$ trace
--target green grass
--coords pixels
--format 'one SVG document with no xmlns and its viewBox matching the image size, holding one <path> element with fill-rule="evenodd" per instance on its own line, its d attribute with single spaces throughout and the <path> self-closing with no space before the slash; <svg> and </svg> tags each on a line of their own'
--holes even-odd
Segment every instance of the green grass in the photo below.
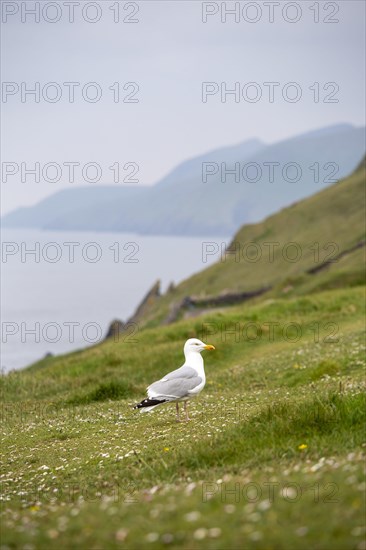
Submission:
<svg viewBox="0 0 366 550">
<path fill-rule="evenodd" d="M 82 393 L 69 399 L 68 403 L 78 405 L 101 401 L 112 400 L 117 400 L 129 397 L 137 392 L 132 385 L 128 383 L 122 383 L 118 381 L 111 381 L 107 383 L 101 383 L 93 390 L 87 393 Z"/>
<path fill-rule="evenodd" d="M 196 319 L 182 321 L 170 326 L 140 330 L 136 344 L 109 341 L 98 346 L 63 356 L 47 358 L 25 370 L 2 377 L 2 549 L 42 549 L 53 547 L 70 549 L 156 548 L 270 548 L 361 549 L 364 535 L 364 507 L 365 409 L 363 286 L 288 298 L 272 298 L 249 305 L 221 309 Z M 174 406 L 167 406 L 148 415 L 132 410 L 132 405 L 144 396 L 145 386 L 182 362 L 182 346 L 187 336 L 202 336 L 217 349 L 205 355 L 207 383 L 202 395 L 190 404 L 192 422 L 176 424 Z"/>
</svg>

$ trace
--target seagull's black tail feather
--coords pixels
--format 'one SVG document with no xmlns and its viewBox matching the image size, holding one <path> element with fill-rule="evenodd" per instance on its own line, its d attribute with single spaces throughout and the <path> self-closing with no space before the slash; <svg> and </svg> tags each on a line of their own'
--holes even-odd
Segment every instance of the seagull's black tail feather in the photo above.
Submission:
<svg viewBox="0 0 366 550">
<path fill-rule="evenodd" d="M 169 400 L 163 399 L 164 400 L 146 398 L 139 403 L 134 406 L 133 408 L 136 409 L 141 409 L 147 407 L 151 407 L 151 408 L 164 403 L 168 401 Z"/>
</svg>

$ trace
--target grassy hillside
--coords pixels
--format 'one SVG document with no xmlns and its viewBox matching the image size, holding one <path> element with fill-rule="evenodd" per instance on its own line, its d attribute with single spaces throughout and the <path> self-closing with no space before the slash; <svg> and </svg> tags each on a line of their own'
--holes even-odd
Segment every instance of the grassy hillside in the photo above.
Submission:
<svg viewBox="0 0 366 550">
<path fill-rule="evenodd" d="M 1 377 L 2 415 L 2 549 L 44 550 L 51 547 L 70 549 L 159 548 L 206 549 L 344 549 L 365 550 L 365 423 L 366 419 L 363 261 L 364 247 L 354 248 L 364 237 L 364 167 L 351 177 L 259 224 L 244 227 L 234 239 L 242 245 L 251 241 L 263 248 L 265 242 L 280 242 L 274 261 L 235 262 L 235 257 L 219 263 L 188 280 L 159 300 L 133 339 L 124 333 L 97 346 L 59 357 L 48 357 L 24 370 Z M 192 422 L 176 424 L 173 405 L 142 415 L 131 407 L 144 396 L 146 386 L 181 364 L 184 340 L 195 335 L 216 346 L 216 351 L 205 355 L 207 383 L 201 396 L 190 404 Z M 188 294 L 202 295 L 257 288 L 268 283 L 272 288 L 268 293 L 248 303 L 191 313 L 171 325 L 158 326 L 173 303 Z M 289 262 L 280 252 L 289 240 L 300 245 L 302 256 L 298 262 Z M 336 243 L 339 260 L 312 274 L 307 272 L 324 264 L 327 243 Z M 319 258 L 314 259 L 313 242 L 319 242 Z"/>
<path fill-rule="evenodd" d="M 49 358 L 21 372 L 14 372 L 2 378 L 3 415 L 2 498 L 3 548 L 12 548 L 137 548 L 268 548 L 361 549 L 364 532 L 363 474 L 365 445 L 365 406 L 363 314 L 364 288 L 357 287 L 292 298 L 267 300 L 247 307 L 240 306 L 169 326 L 139 331 L 136 342 L 114 341 L 61 357 Z M 181 363 L 183 340 L 192 335 L 202 336 L 218 348 L 205 356 L 207 384 L 202 396 L 190 405 L 192 422 L 176 424 L 173 405 L 143 416 L 130 406 L 144 395 L 145 385 Z"/>
<path fill-rule="evenodd" d="M 243 226 L 235 236 L 229 248 L 231 253 L 221 254 L 220 250 L 221 242 L 213 243 L 206 239 L 207 246 L 203 243 L 203 250 L 217 251 L 217 263 L 184 281 L 155 304 L 145 321 L 155 322 L 164 320 L 171 308 L 186 296 L 209 296 L 228 292 L 249 291 L 268 286 L 273 288 L 266 296 L 296 295 L 322 289 L 340 287 L 346 284 L 362 284 L 364 280 L 364 250 L 358 249 L 348 253 L 355 245 L 365 240 L 365 165 L 364 161 L 351 176 L 316 194 L 309 198 L 282 210 L 278 213 L 257 224 Z M 309 270 L 319 267 L 322 263 L 330 260 L 335 260 L 324 269 L 315 274 L 308 274 Z"/>
</svg>

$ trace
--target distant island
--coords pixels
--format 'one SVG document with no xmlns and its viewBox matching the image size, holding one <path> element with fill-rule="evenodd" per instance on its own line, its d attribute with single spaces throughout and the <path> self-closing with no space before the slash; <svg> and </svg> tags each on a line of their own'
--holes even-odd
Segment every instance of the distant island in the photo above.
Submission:
<svg viewBox="0 0 366 550">
<path fill-rule="evenodd" d="M 359 163 L 365 151 L 365 128 L 344 124 L 340 124 L 310 132 L 270 145 L 255 139 L 234 146 L 222 148 L 183 162 L 155 185 L 110 185 L 69 188 L 51 195 L 34 206 L 15 210 L 2 218 L 2 226 L 67 231 L 125 232 L 138 234 L 192 236 L 215 236 L 232 234 L 244 223 L 256 222 L 286 206 L 323 189 L 351 173 Z"/>
</svg>

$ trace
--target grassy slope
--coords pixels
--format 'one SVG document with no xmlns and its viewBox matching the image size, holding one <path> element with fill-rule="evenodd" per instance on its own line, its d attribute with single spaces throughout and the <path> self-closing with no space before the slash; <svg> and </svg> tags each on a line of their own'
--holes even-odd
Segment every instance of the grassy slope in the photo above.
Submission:
<svg viewBox="0 0 366 550">
<path fill-rule="evenodd" d="M 292 298 L 272 299 L 246 307 L 238 306 L 170 326 L 143 330 L 137 336 L 137 342 L 111 342 L 58 358 L 49 358 L 22 372 L 12 373 L 2 379 L 3 411 L 3 544 L 7 548 L 49 548 L 51 543 L 59 548 L 160 548 L 166 545 L 177 548 L 337 548 L 362 548 L 363 526 L 362 474 L 365 445 L 365 406 L 363 370 L 363 288 L 355 287 Z M 187 336 L 204 335 L 207 330 L 212 333 L 208 339 L 218 350 L 205 356 L 208 383 L 201 397 L 191 404 L 192 423 L 175 424 L 173 406 L 143 416 L 130 408 L 132 403 L 142 397 L 146 384 L 180 363 L 182 343 Z M 297 341 L 287 341 L 283 333 L 287 327 L 289 339 L 296 339 L 289 322 L 301 328 Z M 268 323 L 279 322 L 272 335 Z"/>
<path fill-rule="evenodd" d="M 268 282 L 275 285 L 270 294 L 248 304 L 211 311 L 200 317 L 167 326 L 141 329 L 134 343 L 126 337 L 64 356 L 45 359 L 24 371 L 11 373 L 1 379 L 3 400 L 2 513 L 4 550 L 8 548 L 107 548 L 211 548 L 265 548 L 364 549 L 364 487 L 365 415 L 363 287 L 356 285 L 361 282 L 364 250 L 356 251 L 315 276 L 304 275 L 304 270 L 314 265 L 309 244 L 336 242 L 342 251 L 363 238 L 363 175 L 360 171 L 347 180 L 256 225 L 243 228 L 234 239 L 243 243 L 277 241 L 284 245 L 291 227 L 291 240 L 301 244 L 304 253 L 301 261 L 292 265 L 279 257 L 271 264 L 228 261 L 216 265 L 181 284 L 173 295 L 166 296 L 153 315 L 154 323 L 168 308 L 170 301 L 189 294 L 251 289 Z M 200 336 L 216 346 L 218 351 L 206 356 L 207 385 L 199 400 L 191 404 L 192 423 L 175 424 L 173 406 L 156 411 L 153 415 L 139 415 L 130 405 L 143 396 L 146 384 L 180 363 L 182 342 L 189 336 Z M 283 287 L 293 287 L 284 295 Z"/>
<path fill-rule="evenodd" d="M 315 275 L 306 275 L 305 271 L 349 248 L 365 238 L 365 165 L 363 162 L 353 175 L 313 196 L 287 208 L 257 224 L 243 226 L 234 237 L 233 241 L 240 255 L 232 254 L 181 283 L 174 291 L 164 296 L 153 308 L 147 320 L 152 324 L 165 318 L 171 305 L 188 295 L 215 295 L 223 292 L 248 291 L 269 285 L 274 286 L 271 296 L 278 296 L 282 294 L 283 289 L 291 285 L 290 294 L 300 294 L 315 290 L 338 287 L 347 284 L 361 284 L 364 280 L 364 252 L 359 250 L 354 252 L 331 264 L 326 270 Z M 284 253 L 289 242 L 296 242 L 302 256 L 295 262 L 288 261 Z M 261 257 L 256 261 L 252 261 L 250 254 L 254 254 L 254 249 L 246 248 L 247 243 L 255 243 L 261 252 Z M 273 261 L 269 256 L 269 245 L 264 243 L 275 243 Z M 319 256 L 315 252 L 314 243 L 319 243 Z M 295 254 L 294 248 L 288 248 L 288 254 Z"/>
</svg>

